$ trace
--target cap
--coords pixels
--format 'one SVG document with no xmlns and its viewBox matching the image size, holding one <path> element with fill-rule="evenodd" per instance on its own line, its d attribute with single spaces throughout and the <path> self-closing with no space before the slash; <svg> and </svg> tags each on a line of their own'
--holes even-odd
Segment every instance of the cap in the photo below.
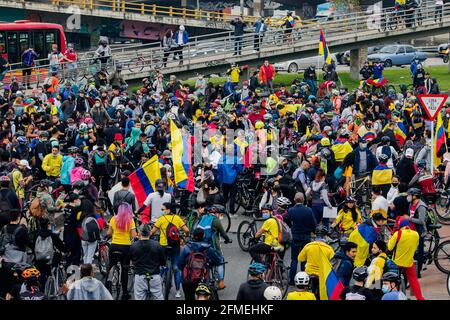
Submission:
<svg viewBox="0 0 450 320">
<path fill-rule="evenodd" d="M 27 160 L 23 159 L 22 160 L 21 159 L 19 163 L 21 166 L 25 166 L 27 169 L 31 169 L 30 165 L 29 167 L 29 162 Z"/>
<path fill-rule="evenodd" d="M 414 150 L 412 148 L 408 148 L 405 153 L 405 156 L 408 157 L 413 157 L 414 154 Z"/>
<path fill-rule="evenodd" d="M 123 137 L 121 133 L 116 133 L 114 136 L 114 140 L 116 141 L 121 140 L 123 140 Z"/>
</svg>

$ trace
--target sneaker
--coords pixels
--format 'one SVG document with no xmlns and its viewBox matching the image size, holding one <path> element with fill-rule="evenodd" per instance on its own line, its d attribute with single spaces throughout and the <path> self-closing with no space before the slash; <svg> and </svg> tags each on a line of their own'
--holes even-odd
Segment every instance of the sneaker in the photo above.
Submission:
<svg viewBox="0 0 450 320">
<path fill-rule="evenodd" d="M 175 296 L 175 298 L 181 298 L 181 290 L 177 290 Z"/>
</svg>

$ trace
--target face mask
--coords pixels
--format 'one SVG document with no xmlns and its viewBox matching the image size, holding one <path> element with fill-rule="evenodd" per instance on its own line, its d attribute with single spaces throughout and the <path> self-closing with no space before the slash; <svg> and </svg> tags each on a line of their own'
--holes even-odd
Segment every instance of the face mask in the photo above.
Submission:
<svg viewBox="0 0 450 320">
<path fill-rule="evenodd" d="M 262 216 L 263 219 L 266 220 L 269 218 L 270 218 L 270 213 L 263 213 Z"/>
<path fill-rule="evenodd" d="M 387 293 L 391 291 L 389 285 L 383 285 L 382 288 L 383 293 Z"/>
<path fill-rule="evenodd" d="M 247 89 L 249 87 L 247 86 L 243 86 L 243 89 Z M 448 113 L 447 116 L 449 116 Z"/>
<path fill-rule="evenodd" d="M 100 103 L 96 103 L 95 105 L 96 107 L 100 107 Z"/>
<path fill-rule="evenodd" d="M 372 129 L 372 124 L 366 124 L 366 128 L 370 129 L 371 127 Z"/>
<path fill-rule="evenodd" d="M 407 200 L 409 203 L 412 202 L 412 197 L 413 196 L 409 195 L 407 196 Z"/>
<path fill-rule="evenodd" d="M 393 188 L 394 187 L 398 187 L 399 184 L 397 183 L 392 183 Z"/>
</svg>

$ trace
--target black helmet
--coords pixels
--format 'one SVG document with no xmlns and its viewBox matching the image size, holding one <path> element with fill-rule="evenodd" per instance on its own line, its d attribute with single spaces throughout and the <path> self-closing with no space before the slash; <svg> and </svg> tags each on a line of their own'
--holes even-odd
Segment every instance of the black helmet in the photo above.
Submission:
<svg viewBox="0 0 450 320">
<path fill-rule="evenodd" d="M 83 189 L 85 186 L 85 184 L 83 180 L 79 180 L 75 182 L 73 186 L 74 189 Z"/>
<path fill-rule="evenodd" d="M 398 274 L 394 272 L 386 272 L 382 277 L 382 281 L 384 281 L 393 282 L 397 284 L 397 285 L 400 284 L 400 278 Z"/>
<path fill-rule="evenodd" d="M 53 183 L 53 182 L 47 179 L 43 179 L 45 180 L 41 180 L 39 184 L 42 187 L 48 187 L 54 184 Z"/>
<path fill-rule="evenodd" d="M 267 203 L 268 204 L 266 204 L 260 209 L 262 210 L 266 210 L 273 211 L 273 207 L 272 205 Z"/>
<path fill-rule="evenodd" d="M 354 269 L 353 274 L 353 279 L 356 281 L 365 281 L 368 276 L 367 267 L 365 266 L 361 266 L 363 267 L 358 267 Z"/>
<path fill-rule="evenodd" d="M 354 197 L 350 196 L 348 196 L 345 201 L 346 203 L 351 202 L 356 203 L 356 199 Z"/>
<path fill-rule="evenodd" d="M 385 143 L 389 143 L 390 141 L 390 140 L 389 136 L 384 136 L 381 138 L 381 142 Z"/>
<path fill-rule="evenodd" d="M 420 196 L 421 194 L 421 190 L 417 188 L 410 188 L 407 190 L 407 194 L 410 195 Z"/>
<path fill-rule="evenodd" d="M 383 153 L 378 156 L 379 161 L 384 163 L 388 161 L 389 160 L 389 156 Z"/>
<path fill-rule="evenodd" d="M 331 153 L 329 149 L 326 148 L 321 150 L 320 155 L 324 158 L 329 161 L 332 157 Z"/>
</svg>

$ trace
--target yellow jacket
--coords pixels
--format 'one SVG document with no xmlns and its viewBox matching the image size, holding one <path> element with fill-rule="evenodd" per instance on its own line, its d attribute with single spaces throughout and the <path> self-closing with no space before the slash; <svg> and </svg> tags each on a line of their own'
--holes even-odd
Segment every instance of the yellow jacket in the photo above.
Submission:
<svg viewBox="0 0 450 320">
<path fill-rule="evenodd" d="M 20 198 L 18 199 L 24 198 L 25 194 L 24 188 L 21 185 L 24 179 L 23 180 L 23 175 L 21 171 L 17 169 L 15 169 L 12 173 L 13 182 L 13 186 L 18 198 Z"/>
<path fill-rule="evenodd" d="M 236 83 L 240 82 L 239 81 L 239 76 L 241 72 L 240 68 L 238 67 L 234 67 L 230 69 L 229 68 L 228 72 L 230 76 L 231 80 L 231 82 Z"/>
<path fill-rule="evenodd" d="M 414 262 L 414 255 L 418 246 L 419 242 L 419 235 L 416 231 L 412 230 L 408 227 L 404 227 L 399 231 L 395 232 L 391 239 L 389 240 L 388 245 L 388 250 L 392 251 L 395 247 L 397 245 L 395 252 L 393 254 L 393 261 L 400 267 L 409 267 L 413 266 Z M 399 232 L 401 234 L 398 243 L 396 242 L 399 236 Z"/>
<path fill-rule="evenodd" d="M 353 149 L 348 141 L 347 142 L 339 144 L 334 144 L 331 148 L 334 153 L 336 162 L 342 162 L 347 155 L 351 152 L 353 151 Z"/>
<path fill-rule="evenodd" d="M 325 243 L 320 241 L 314 241 L 306 245 L 298 255 L 298 261 L 302 262 L 306 261 L 306 268 L 305 272 L 309 275 L 315 275 L 319 277 L 322 275 L 323 261 L 323 254 L 330 261 L 334 255 L 334 251 L 332 247 Z"/>
<path fill-rule="evenodd" d="M 339 225 L 344 231 L 344 233 L 349 234 L 352 232 L 358 223 L 362 223 L 362 220 L 359 208 L 355 208 L 357 213 L 357 222 L 353 221 L 352 214 L 351 210 L 347 210 L 341 209 L 338 214 L 336 218 L 335 223 Z"/>
<path fill-rule="evenodd" d="M 374 259 L 372 261 L 368 269 L 368 277 L 366 281 L 366 287 L 370 287 L 375 281 L 379 281 L 381 279 L 385 265 L 387 257 L 386 253 L 382 252 Z"/>
<path fill-rule="evenodd" d="M 42 165 L 42 169 L 46 172 L 47 176 L 58 177 L 60 176 L 60 170 L 62 166 L 62 155 L 58 154 L 59 155 L 55 156 L 53 154 L 49 154 L 44 157 Z"/>
</svg>

